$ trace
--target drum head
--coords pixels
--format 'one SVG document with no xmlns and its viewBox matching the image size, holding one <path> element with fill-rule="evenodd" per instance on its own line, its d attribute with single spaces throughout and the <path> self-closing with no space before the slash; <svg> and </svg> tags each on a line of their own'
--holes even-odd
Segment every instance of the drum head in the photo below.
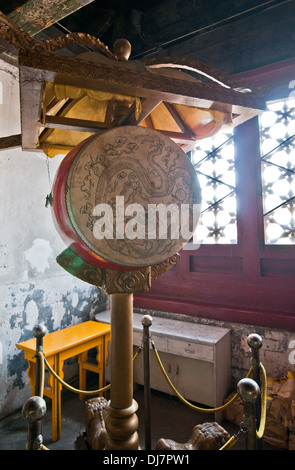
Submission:
<svg viewBox="0 0 295 470">
<path fill-rule="evenodd" d="M 65 199 L 69 220 L 80 240 L 92 251 L 103 259 L 121 266 L 140 267 L 159 263 L 178 252 L 189 239 L 196 226 L 201 202 L 200 189 L 195 171 L 187 156 L 178 145 L 157 131 L 133 126 L 125 126 L 112 129 L 96 135 L 85 143 L 76 154 L 67 173 L 65 188 Z"/>
</svg>

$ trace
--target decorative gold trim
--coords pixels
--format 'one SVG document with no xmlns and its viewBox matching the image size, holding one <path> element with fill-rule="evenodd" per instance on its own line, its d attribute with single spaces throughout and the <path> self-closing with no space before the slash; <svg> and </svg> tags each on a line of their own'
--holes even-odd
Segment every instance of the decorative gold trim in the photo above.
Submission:
<svg viewBox="0 0 295 470">
<path fill-rule="evenodd" d="M 181 256 L 177 253 L 171 257 L 163 262 L 156 264 L 151 266 L 151 279 L 154 280 L 165 272 L 172 268 L 179 260 Z"/>
<path fill-rule="evenodd" d="M 91 265 L 85 261 L 73 251 L 67 247 L 56 259 L 57 263 L 64 269 L 72 275 L 90 284 L 98 286 L 104 289 L 108 294 L 119 293 L 132 293 L 146 291 L 150 289 L 151 285 L 151 281 L 155 279 L 173 267 L 180 258 L 180 255 L 177 253 L 162 263 L 137 269 L 131 270 L 121 271 L 113 269 L 107 269 L 101 268 Z"/>
<path fill-rule="evenodd" d="M 149 266 L 144 268 L 127 271 L 119 271 L 112 269 L 105 269 L 106 281 L 106 290 L 107 294 L 128 293 L 133 293 L 146 291 L 150 289 L 151 285 L 151 269 Z"/>
</svg>

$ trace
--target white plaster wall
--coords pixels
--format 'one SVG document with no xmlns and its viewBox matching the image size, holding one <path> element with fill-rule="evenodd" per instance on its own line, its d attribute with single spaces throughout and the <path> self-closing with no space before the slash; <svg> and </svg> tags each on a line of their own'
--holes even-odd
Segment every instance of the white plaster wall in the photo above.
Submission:
<svg viewBox="0 0 295 470">
<path fill-rule="evenodd" d="M 92 318 L 93 314 L 105 307 L 105 297 L 96 287 L 88 285 L 65 272 L 56 262 L 56 256 L 64 250 L 65 246 L 55 229 L 51 214 L 51 209 L 45 207 L 46 196 L 50 193 L 51 183 L 62 157 L 58 156 L 50 160 L 41 152 L 24 152 L 20 148 L 0 151 L 0 419 L 22 406 L 31 393 L 28 383 L 27 365 L 23 358 L 23 352 L 16 348 L 16 343 L 33 337 L 32 330 L 37 323 L 44 323 L 49 332 Z M 20 119 L 18 69 L 0 59 L 0 137 L 21 133 Z"/>
</svg>

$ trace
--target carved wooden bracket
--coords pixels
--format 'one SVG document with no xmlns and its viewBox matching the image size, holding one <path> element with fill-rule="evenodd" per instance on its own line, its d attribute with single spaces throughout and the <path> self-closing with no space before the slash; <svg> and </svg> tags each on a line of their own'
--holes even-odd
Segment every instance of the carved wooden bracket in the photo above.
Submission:
<svg viewBox="0 0 295 470">
<path fill-rule="evenodd" d="M 186 152 L 194 148 L 196 139 L 205 138 L 207 131 L 212 135 L 212 124 L 216 132 L 224 125 L 231 123 L 236 126 L 257 115 L 266 106 L 262 90 L 252 89 L 210 66 L 191 58 L 180 57 L 157 57 L 140 62 L 132 60 L 128 61 L 131 47 L 127 40 L 118 40 L 114 45 L 114 54 L 97 38 L 85 33 L 73 33 L 42 41 L 36 40 L 0 12 L 0 42 L 13 53 L 19 56 L 22 137 L 21 146 L 24 151 L 34 151 L 42 149 L 48 154 L 66 153 L 78 144 L 71 139 L 61 138 L 59 131 L 57 141 L 51 138 L 55 129 L 63 130 L 66 137 L 74 130 L 80 139 L 79 132 L 83 132 L 85 136 L 115 126 L 134 125 L 148 127 L 154 128 L 176 142 Z M 84 119 L 79 113 L 74 116 L 68 116 L 69 109 L 75 103 L 69 98 L 63 106 L 54 114 L 52 108 L 49 114 L 43 104 L 45 83 L 61 84 L 76 88 L 83 88 L 113 95 L 118 94 L 135 98 L 137 103 L 137 113 L 132 105 L 121 110 L 119 120 L 110 121 L 111 112 L 107 111 L 105 122 Z M 67 57 L 53 53 L 72 44 L 90 44 L 99 51 L 95 59 L 88 57 Z M 203 116 L 197 119 L 195 115 L 196 109 L 208 111 L 209 127 L 203 134 Z M 172 123 L 168 129 L 149 116 L 154 112 L 159 114 Z M 192 108 L 195 117 L 188 120 L 187 115 L 188 108 Z M 2 142 L 0 149 L 9 148 L 10 140 Z M 51 103 L 55 103 L 53 107 L 62 101 L 55 98 Z M 179 105 L 185 115 L 179 113 Z M 169 73 L 163 73 L 168 66 Z M 193 118 L 193 126 L 188 124 Z M 188 71 L 194 74 L 182 73 Z"/>
<path fill-rule="evenodd" d="M 151 286 L 151 281 L 155 279 L 174 266 L 181 256 L 178 253 L 161 263 L 154 265 L 127 271 L 122 271 L 110 269 L 103 269 L 89 264 L 76 254 L 70 248 L 66 248 L 56 259 L 57 263 L 64 269 L 71 274 L 87 283 L 101 287 L 107 294 L 122 293 L 134 293 L 147 291 Z"/>
<path fill-rule="evenodd" d="M 85 33 L 70 33 L 64 36 L 61 36 L 42 41 L 36 40 L 30 36 L 30 34 L 26 32 L 19 27 L 0 11 L 0 37 L 4 41 L 6 46 L 14 53 L 26 56 L 41 52 L 45 53 L 56 51 L 72 44 L 86 44 L 91 45 L 100 50 L 103 54 L 112 59 L 117 60 L 117 58 L 108 48 L 108 47 L 97 38 Z"/>
</svg>

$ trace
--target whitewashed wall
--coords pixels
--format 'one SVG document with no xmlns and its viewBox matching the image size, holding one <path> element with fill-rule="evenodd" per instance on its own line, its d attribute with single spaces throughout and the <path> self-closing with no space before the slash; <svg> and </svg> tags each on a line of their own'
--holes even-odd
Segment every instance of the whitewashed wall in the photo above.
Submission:
<svg viewBox="0 0 295 470">
<path fill-rule="evenodd" d="M 22 406 L 31 393 L 28 383 L 27 364 L 23 357 L 23 352 L 16 348 L 17 343 L 33 337 L 32 330 L 36 324 L 43 323 L 49 332 L 91 319 L 95 313 L 105 308 L 106 297 L 95 287 L 87 284 L 66 273 L 56 262 L 56 256 L 64 250 L 65 246 L 55 229 L 51 214 L 51 209 L 45 207 L 46 195 L 50 193 L 50 184 L 63 156 L 58 156 L 49 161 L 42 152 L 24 152 L 19 148 L 0 151 L 0 419 Z M 21 133 L 20 119 L 18 69 L 0 59 L 0 137 Z"/>
</svg>

